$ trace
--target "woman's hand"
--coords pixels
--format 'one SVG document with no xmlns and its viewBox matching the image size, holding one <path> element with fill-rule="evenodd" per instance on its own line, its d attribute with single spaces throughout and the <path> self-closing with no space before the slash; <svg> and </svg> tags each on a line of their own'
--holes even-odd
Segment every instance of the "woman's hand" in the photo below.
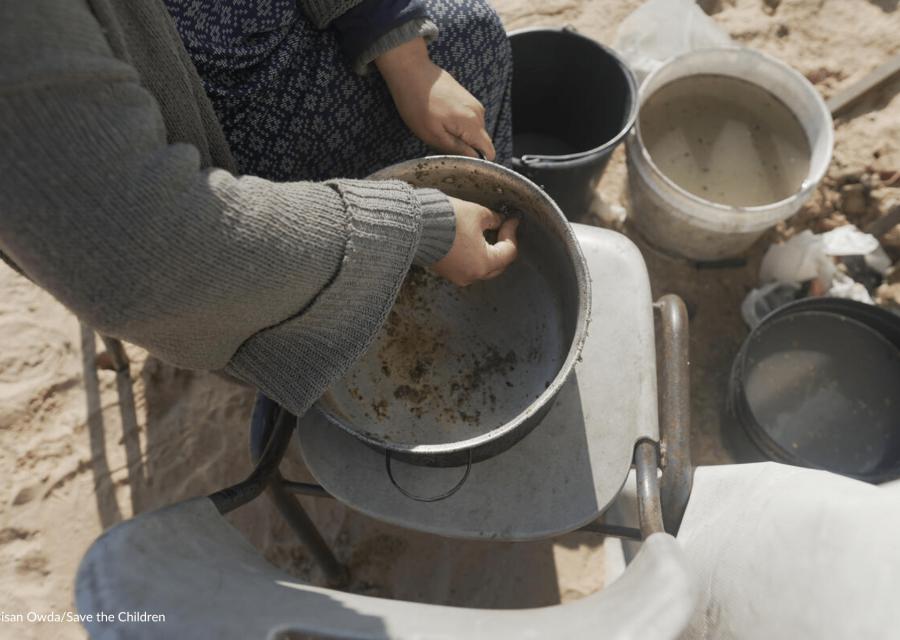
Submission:
<svg viewBox="0 0 900 640">
<path fill-rule="evenodd" d="M 483 105 L 450 75 L 430 60 L 424 39 L 417 38 L 387 51 L 374 61 L 388 86 L 400 116 L 414 134 L 429 146 L 451 154 L 477 157 L 479 151 L 489 160 L 495 159 L 495 151 L 490 137 L 485 129 L 484 110 Z"/>
<path fill-rule="evenodd" d="M 456 215 L 456 237 L 448 254 L 431 267 L 435 272 L 459 286 L 466 286 L 478 280 L 485 280 L 499 276 L 517 257 L 517 247 L 516 232 L 519 220 L 512 217 L 504 221 L 501 216 L 478 204 L 450 197 L 450 201 Z M 491 244 L 484 238 L 487 230 L 497 230 L 497 243 Z"/>
</svg>

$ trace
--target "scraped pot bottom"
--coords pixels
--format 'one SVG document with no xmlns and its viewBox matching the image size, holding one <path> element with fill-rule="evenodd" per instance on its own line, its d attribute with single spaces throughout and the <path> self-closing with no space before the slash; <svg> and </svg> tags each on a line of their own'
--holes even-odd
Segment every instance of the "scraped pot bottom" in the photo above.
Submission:
<svg viewBox="0 0 900 640">
<path fill-rule="evenodd" d="M 571 332 L 567 333 L 562 301 L 545 269 L 532 258 L 543 250 L 525 237 L 520 246 L 521 257 L 501 277 L 464 288 L 457 287 L 425 270 L 413 269 L 385 325 L 373 346 L 342 382 L 330 392 L 348 422 L 362 426 L 370 438 L 411 445 L 451 443 L 477 436 L 516 417 L 543 393 L 561 369 L 571 345 Z"/>
</svg>

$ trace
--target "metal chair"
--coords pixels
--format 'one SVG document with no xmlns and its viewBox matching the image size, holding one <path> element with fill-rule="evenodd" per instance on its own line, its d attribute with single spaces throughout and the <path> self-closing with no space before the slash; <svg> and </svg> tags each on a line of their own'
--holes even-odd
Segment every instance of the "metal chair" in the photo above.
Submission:
<svg viewBox="0 0 900 640">
<path fill-rule="evenodd" d="M 641 428 L 624 438 L 625 456 L 632 456 L 643 500 L 640 504 L 641 524 L 651 528 L 647 531 L 665 531 L 676 534 L 691 491 L 689 360 L 688 316 L 683 302 L 675 295 L 665 295 L 655 305 L 661 366 L 658 385 L 653 385 L 650 400 L 655 403 L 658 394 L 658 443 Z M 314 525 L 293 494 L 330 498 L 335 496 L 318 484 L 295 482 L 284 478 L 277 468 L 252 476 L 247 482 L 212 496 L 220 510 L 227 511 L 256 496 L 265 486 L 272 501 L 322 569 L 330 585 L 339 586 L 347 577 Z M 639 251 L 622 235 L 577 224 L 572 226 L 589 258 L 596 295 L 593 304 L 602 312 L 601 296 L 647 296 L 649 308 L 649 283 Z M 307 415 L 299 425 L 300 444 L 314 473 L 344 479 L 356 473 L 369 461 L 370 450 L 351 441 L 332 441 L 320 447 L 322 431 L 331 435 L 337 430 L 326 424 L 314 429 L 315 417 Z M 250 446 L 252 459 L 264 467 L 263 454 L 279 420 L 298 421 L 265 397 L 260 396 L 251 419 Z M 382 519 L 394 516 L 393 510 L 372 508 L 374 503 L 384 504 L 382 491 L 393 494 L 389 487 L 378 487 L 377 477 L 361 476 L 354 481 L 359 485 L 373 487 L 363 496 L 348 496 L 339 492 L 338 498 L 355 508 Z M 583 529 L 634 540 L 644 537 L 639 529 L 594 520 Z M 646 397 L 636 389 L 628 389 L 636 398 L 621 406 L 628 413 L 657 421 L 656 407 L 642 415 L 638 409 Z M 624 327 L 633 334 L 641 333 L 628 313 L 651 314 L 638 303 L 629 310 L 617 303 Z M 393 520 L 399 525 L 418 529 L 433 511 L 420 512 Z M 655 350 L 632 346 L 625 349 L 627 357 L 654 357 Z M 431 522 L 427 530 L 442 535 L 471 537 L 467 531 L 443 532 L 439 522 Z M 587 358 L 614 347 L 610 343 L 587 345 L 584 354 Z M 342 469 L 325 469 L 317 462 L 337 458 L 346 460 Z M 536 539 L 532 533 L 522 534 L 501 536 L 507 539 Z M 496 482 L 481 491 L 496 491 Z M 662 470 L 657 488 L 656 467 Z M 651 317 L 648 340 L 653 341 Z M 663 526 L 653 525 L 662 515 Z M 603 512 L 603 506 L 598 506 L 594 513 Z M 606 493 L 614 497 L 617 488 Z M 461 511 L 472 510 L 467 504 Z M 537 434 L 531 440 L 544 436 Z"/>
<path fill-rule="evenodd" d="M 611 638 L 676 638 L 693 612 L 696 593 L 673 536 L 660 532 L 662 521 L 649 496 L 641 499 L 644 540 L 640 553 L 617 581 L 604 590 L 574 603 L 523 610 L 492 610 L 460 608 L 386 600 L 304 585 L 267 563 L 222 516 L 259 495 L 265 486 L 316 494 L 312 486 L 282 481 L 277 470 L 293 430 L 295 418 L 280 410 L 254 472 L 246 481 L 205 498 L 195 498 L 133 518 L 109 530 L 94 543 L 80 565 L 76 585 L 76 603 L 80 613 L 119 612 L 105 620 L 92 619 L 84 624 L 93 638 L 294 638 L 307 637 L 352 638 L 577 638 L 601 636 Z M 313 527 L 305 522 L 295 527 L 335 580 L 342 578 L 342 571 Z M 644 485 L 652 495 L 656 473 L 641 462 L 638 467 Z M 164 616 L 164 620 L 135 623 L 127 612 Z M 261 397 L 256 410 L 266 409 L 267 400 Z"/>
<path fill-rule="evenodd" d="M 630 460 L 636 472 L 638 526 L 620 526 L 597 520 L 583 526 L 583 519 L 564 526 L 643 541 L 640 553 L 616 582 L 598 593 L 571 604 L 516 611 L 479 610 L 389 601 L 303 585 L 266 563 L 221 516 L 266 492 L 319 564 L 331 586 L 346 584 L 347 575 L 294 495 L 329 498 L 333 495 L 320 485 L 284 479 L 278 467 L 298 424 L 305 424 L 262 395 L 258 398 L 251 425 L 251 451 L 257 466 L 245 481 L 210 495 L 136 517 L 110 530 L 95 542 L 83 560 L 77 579 L 77 602 L 80 612 L 140 610 L 165 614 L 165 626 L 131 624 L 117 620 L 87 623 L 88 630 L 98 637 L 253 637 L 286 638 L 308 633 L 347 638 L 430 637 L 460 638 L 579 637 L 601 634 L 614 638 L 676 638 L 693 611 L 694 591 L 674 539 L 691 491 L 692 470 L 689 455 L 689 416 L 687 315 L 683 303 L 676 296 L 665 296 L 653 306 L 659 319 L 662 353 L 657 416 L 656 382 L 641 381 L 639 410 L 629 412 L 633 423 L 619 440 L 613 468 L 623 475 L 603 484 L 603 503 L 575 515 L 575 519 L 601 514 L 624 482 Z M 646 270 L 636 248 L 621 235 L 575 224 L 585 250 L 608 260 L 592 277 L 616 296 L 639 296 L 631 306 L 641 326 L 640 349 L 629 353 L 654 372 L 653 324 Z M 306 428 L 304 449 L 315 449 L 314 432 Z M 590 384 L 590 371 L 582 370 L 580 384 Z M 618 327 L 627 334 L 632 331 L 628 317 Z M 534 531 L 524 533 L 517 539 L 537 539 Z"/>
</svg>

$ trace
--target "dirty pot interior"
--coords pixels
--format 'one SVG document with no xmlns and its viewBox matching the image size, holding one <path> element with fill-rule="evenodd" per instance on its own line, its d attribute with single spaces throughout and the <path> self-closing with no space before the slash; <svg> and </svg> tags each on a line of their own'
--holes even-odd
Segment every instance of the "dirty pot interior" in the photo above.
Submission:
<svg viewBox="0 0 900 640">
<path fill-rule="evenodd" d="M 445 193 L 484 204 L 494 210 L 522 216 L 519 232 L 519 258 L 502 276 L 461 289 L 427 271 L 413 268 L 386 323 L 369 350 L 344 379 L 332 387 L 319 406 L 332 421 L 372 445 L 395 452 L 404 460 L 442 466 L 466 463 L 458 455 L 473 450 L 476 460 L 495 455 L 535 427 L 573 366 L 585 336 L 589 293 L 584 258 L 564 217 L 548 197 L 521 176 L 491 163 L 458 157 L 436 157 L 399 164 L 376 174 L 375 178 L 399 178 L 418 186 L 438 187 Z"/>
</svg>

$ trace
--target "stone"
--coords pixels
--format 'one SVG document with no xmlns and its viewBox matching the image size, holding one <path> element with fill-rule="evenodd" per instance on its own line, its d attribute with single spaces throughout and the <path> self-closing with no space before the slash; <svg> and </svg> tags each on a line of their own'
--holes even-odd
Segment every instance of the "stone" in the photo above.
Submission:
<svg viewBox="0 0 900 640">
<path fill-rule="evenodd" d="M 37 488 L 34 486 L 26 486 L 19 490 L 13 498 L 12 503 L 15 506 L 20 506 L 32 501 L 37 493 Z"/>
<path fill-rule="evenodd" d="M 834 175 L 834 179 L 841 185 L 845 185 L 849 184 L 862 182 L 866 173 L 864 169 L 860 168 L 856 168 L 854 169 L 848 169 Z"/>
<path fill-rule="evenodd" d="M 713 15 L 722 11 L 723 7 L 722 4 L 722 0 L 697 0 L 697 3 L 704 12 L 708 15 Z"/>
<path fill-rule="evenodd" d="M 875 300 L 878 305 L 892 307 L 900 307 L 900 283 L 896 283 L 892 284 L 882 284 L 876 291 Z"/>
<path fill-rule="evenodd" d="M 840 208 L 843 213 L 849 217 L 859 217 L 865 214 L 867 210 L 868 190 L 863 184 L 857 183 L 853 183 L 845 185 L 841 189 L 841 199 Z"/>
<path fill-rule="evenodd" d="M 900 284 L 900 260 L 889 269 L 885 275 L 885 284 Z"/>
<path fill-rule="evenodd" d="M 850 223 L 845 216 L 839 212 L 834 212 L 828 216 L 817 220 L 814 229 L 816 233 L 823 233 L 845 225 Z"/>
<path fill-rule="evenodd" d="M 900 224 L 897 224 L 880 238 L 882 246 L 886 249 L 900 250 Z"/>
</svg>

